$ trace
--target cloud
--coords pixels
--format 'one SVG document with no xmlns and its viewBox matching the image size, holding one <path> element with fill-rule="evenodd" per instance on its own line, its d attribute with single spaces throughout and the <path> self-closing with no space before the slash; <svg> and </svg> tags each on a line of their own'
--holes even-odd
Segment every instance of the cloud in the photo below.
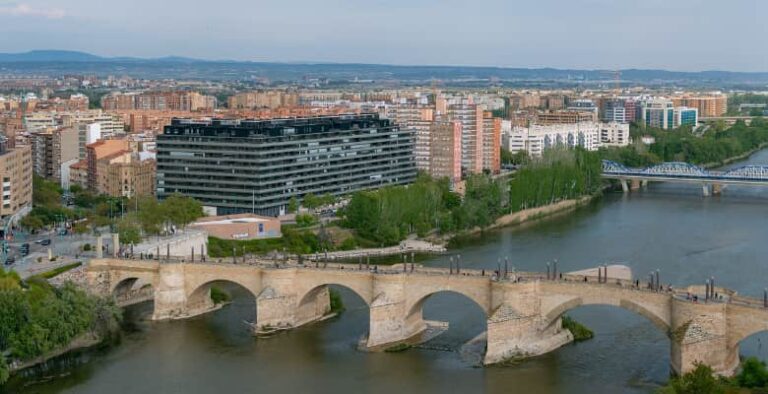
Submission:
<svg viewBox="0 0 768 394">
<path fill-rule="evenodd" d="M 49 19 L 60 19 L 66 16 L 66 14 L 64 10 L 56 8 L 37 8 L 24 3 L 10 4 L 4 4 L 0 3 L 0 15 L 41 17 Z"/>
</svg>

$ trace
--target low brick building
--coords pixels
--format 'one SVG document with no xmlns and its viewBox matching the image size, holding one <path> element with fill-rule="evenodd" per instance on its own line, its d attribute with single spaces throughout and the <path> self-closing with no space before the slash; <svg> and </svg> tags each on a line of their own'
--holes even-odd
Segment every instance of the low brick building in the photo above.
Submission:
<svg viewBox="0 0 768 394">
<path fill-rule="evenodd" d="M 281 237 L 281 227 L 280 220 L 276 218 L 256 215 L 254 214 L 246 213 L 241 214 L 222 216 L 205 217 L 190 225 L 190 227 L 206 231 L 211 236 L 222 239 L 250 240 Z"/>
</svg>

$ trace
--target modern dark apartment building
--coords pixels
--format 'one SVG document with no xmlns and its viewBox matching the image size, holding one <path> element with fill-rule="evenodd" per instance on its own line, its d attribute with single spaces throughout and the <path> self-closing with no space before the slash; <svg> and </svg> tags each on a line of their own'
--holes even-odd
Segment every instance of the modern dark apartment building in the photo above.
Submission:
<svg viewBox="0 0 768 394">
<path fill-rule="evenodd" d="M 411 183 L 417 177 L 413 153 L 414 136 L 412 131 L 400 128 L 388 119 L 382 119 L 376 114 L 347 115 L 263 120 L 223 120 L 197 121 L 174 119 L 157 138 L 157 194 L 160 199 L 176 193 L 197 199 L 208 209 L 218 215 L 249 212 L 264 215 L 276 216 L 284 212 L 291 197 L 296 196 L 300 201 L 308 192 L 316 195 L 329 194 L 339 196 L 366 189 L 373 189 L 388 185 Z"/>
</svg>

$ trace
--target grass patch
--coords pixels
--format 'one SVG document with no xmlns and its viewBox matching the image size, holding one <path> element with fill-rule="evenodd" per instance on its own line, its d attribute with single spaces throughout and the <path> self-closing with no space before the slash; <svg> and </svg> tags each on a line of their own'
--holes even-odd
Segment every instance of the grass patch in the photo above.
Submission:
<svg viewBox="0 0 768 394">
<path fill-rule="evenodd" d="M 210 290 L 210 297 L 216 306 L 217 305 L 226 302 L 230 301 L 231 297 L 228 293 L 218 287 L 212 286 Z"/>
<path fill-rule="evenodd" d="M 63 273 L 78 267 L 82 265 L 81 261 L 74 263 L 70 264 L 60 267 L 33 276 L 35 277 L 47 280 L 55 277 Z"/>
<path fill-rule="evenodd" d="M 303 229 L 299 229 L 294 226 L 283 226 L 282 231 L 282 237 L 277 238 L 246 240 L 232 240 L 209 237 L 208 251 L 211 258 L 225 258 L 247 254 L 262 255 L 274 251 L 291 253 L 292 254 L 307 254 L 319 252 L 325 249 L 332 250 L 333 246 L 326 240 L 322 239 L 316 234 L 309 230 Z"/>
<path fill-rule="evenodd" d="M 329 293 L 331 313 L 339 314 L 343 312 L 345 309 L 342 298 L 340 294 L 337 290 L 331 289 L 330 288 Z"/>
<path fill-rule="evenodd" d="M 583 325 L 566 315 L 562 316 L 562 327 L 569 330 L 572 334 L 574 338 L 574 342 L 579 342 L 588 340 L 594 338 L 594 333 L 589 329 Z"/>
<path fill-rule="evenodd" d="M 412 346 L 408 344 L 404 343 L 402 343 L 388 348 L 384 350 L 385 352 L 392 353 L 402 352 L 407 350 L 411 348 Z"/>
</svg>

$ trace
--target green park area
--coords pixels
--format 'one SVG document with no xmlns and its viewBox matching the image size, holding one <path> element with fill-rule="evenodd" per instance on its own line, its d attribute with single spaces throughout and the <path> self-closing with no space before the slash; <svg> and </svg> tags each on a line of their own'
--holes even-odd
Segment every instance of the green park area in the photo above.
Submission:
<svg viewBox="0 0 768 394">
<path fill-rule="evenodd" d="M 752 152 L 768 144 L 768 123 L 762 118 L 755 118 L 749 126 L 741 120 L 731 127 L 727 127 L 721 122 L 711 125 L 703 133 L 696 133 L 689 127 L 685 127 L 675 130 L 665 130 L 632 126 L 631 133 L 633 144 L 627 147 L 601 149 L 600 154 L 602 158 L 615 161 L 631 167 L 645 167 L 664 162 L 680 161 L 700 165 L 718 165 Z M 644 136 L 651 136 L 656 142 L 650 145 L 645 145 L 640 138 Z"/>
<path fill-rule="evenodd" d="M 8 379 L 10 372 L 9 363 L 13 361 L 24 363 L 65 349 L 78 339 L 89 339 L 96 342 L 105 340 L 118 331 L 121 318 L 121 311 L 109 300 L 93 296 L 71 284 L 58 287 L 50 286 L 43 277 L 35 277 L 22 281 L 16 273 L 0 271 L 0 385 Z"/>
</svg>

